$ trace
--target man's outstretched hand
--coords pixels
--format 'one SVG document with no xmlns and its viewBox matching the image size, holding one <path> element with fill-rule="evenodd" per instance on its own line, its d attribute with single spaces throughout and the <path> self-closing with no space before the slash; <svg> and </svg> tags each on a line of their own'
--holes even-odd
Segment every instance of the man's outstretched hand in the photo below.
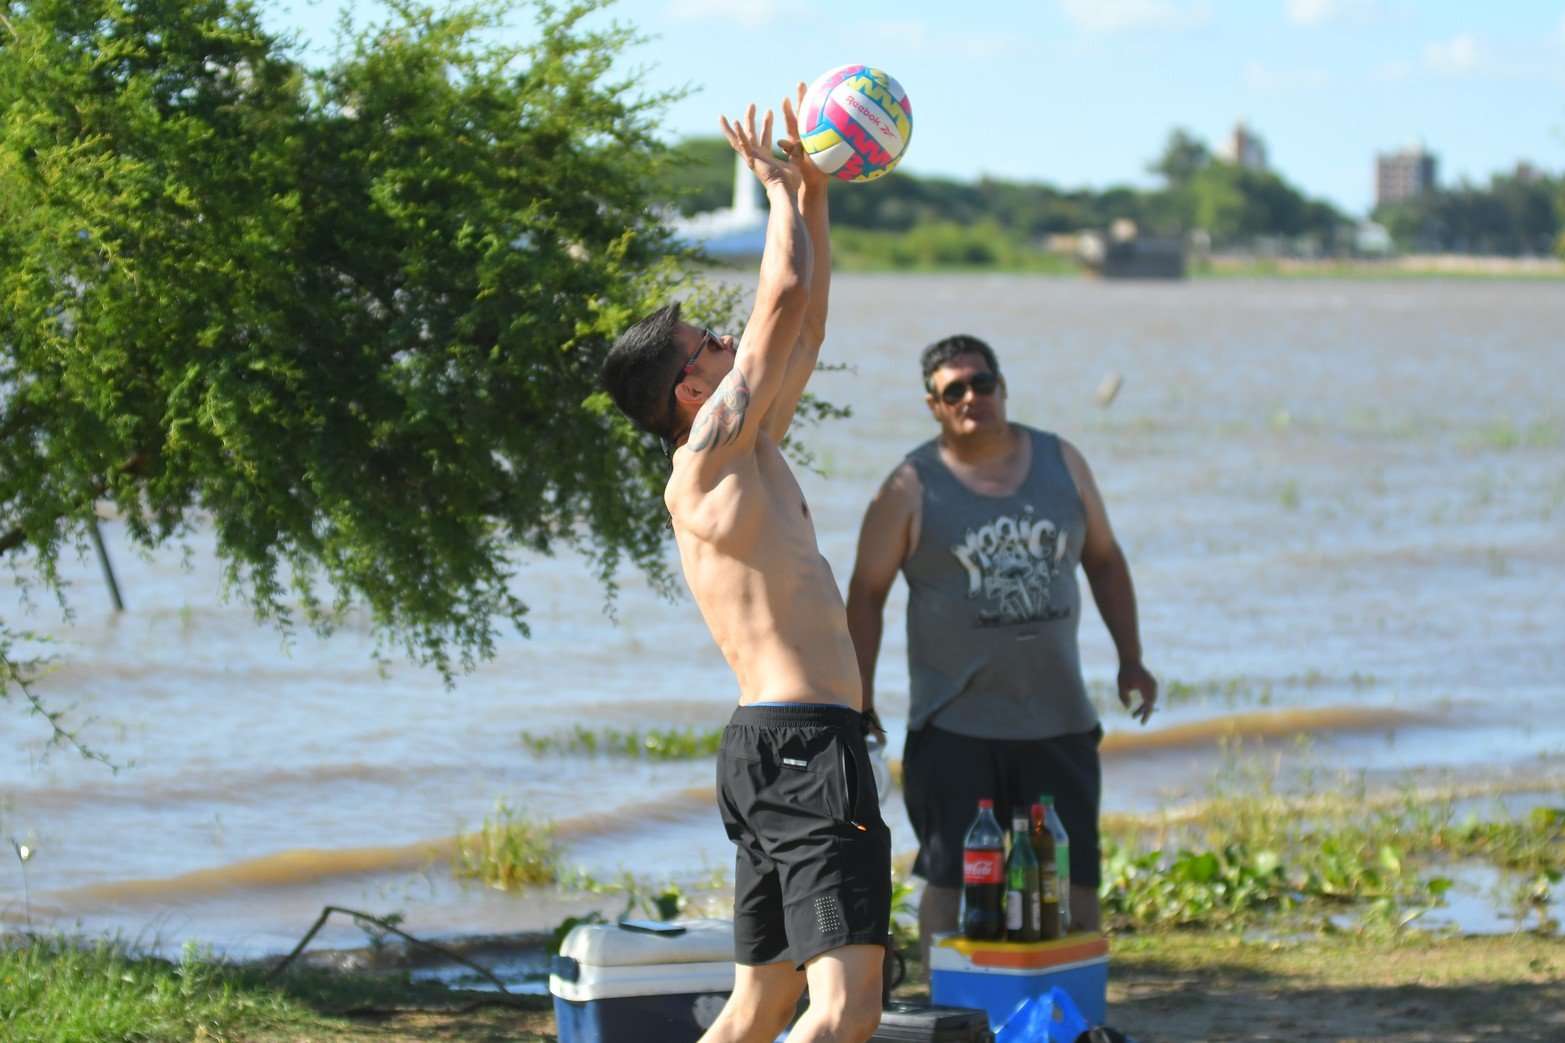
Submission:
<svg viewBox="0 0 1565 1043">
<path fill-rule="evenodd" d="M 781 159 L 772 150 L 773 112 L 766 110 L 759 132 L 756 125 L 757 107 L 751 103 L 742 119 L 737 117 L 731 124 L 727 116 L 720 116 L 720 126 L 729 143 L 764 186 L 780 185 L 796 193 L 802 184 L 802 173 L 791 152 Z M 802 146 L 797 146 L 799 159 L 809 163 L 802 151 Z"/>
<path fill-rule="evenodd" d="M 792 164 L 799 169 L 803 187 L 811 191 L 825 191 L 833 177 L 815 164 L 804 151 L 800 127 L 798 122 L 807 90 L 807 85 L 801 81 L 797 87 L 795 102 L 785 98 L 781 105 L 784 117 L 785 131 L 789 135 L 778 142 L 779 147 L 788 155 Z"/>
</svg>

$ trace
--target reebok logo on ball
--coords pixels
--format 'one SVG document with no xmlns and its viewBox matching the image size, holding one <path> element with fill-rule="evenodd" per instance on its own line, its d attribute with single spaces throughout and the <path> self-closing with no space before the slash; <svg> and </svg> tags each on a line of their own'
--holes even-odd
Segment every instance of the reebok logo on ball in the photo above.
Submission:
<svg viewBox="0 0 1565 1043">
<path fill-rule="evenodd" d="M 892 170 L 904 153 L 912 132 L 911 106 L 904 91 L 896 80 L 881 70 L 858 64 L 841 66 L 821 76 L 809 88 L 800 109 L 801 140 L 806 153 L 819 168 L 844 180 L 859 182 L 873 180 Z"/>
</svg>

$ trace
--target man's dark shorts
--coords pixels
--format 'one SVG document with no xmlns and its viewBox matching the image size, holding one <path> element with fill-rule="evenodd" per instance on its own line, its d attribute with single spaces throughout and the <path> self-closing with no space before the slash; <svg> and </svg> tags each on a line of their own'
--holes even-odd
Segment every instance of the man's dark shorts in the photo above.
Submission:
<svg viewBox="0 0 1565 1043">
<path fill-rule="evenodd" d="M 817 955 L 851 944 L 886 944 L 890 915 L 890 836 L 881 814 L 865 740 L 864 716 L 852 710 L 828 704 L 740 706 L 725 730 L 717 760 L 718 803 L 726 831 L 737 846 L 734 925 L 737 963 L 757 966 L 789 960 L 798 968 Z"/>
<path fill-rule="evenodd" d="M 1102 877 L 1098 827 L 1101 779 L 1098 749 L 1103 730 L 1034 740 L 999 740 L 971 738 L 927 726 L 908 734 L 904 752 L 904 793 L 910 820 L 920 845 L 913 872 L 932 885 L 952 888 L 962 886 L 962 845 L 981 798 L 992 798 L 1003 829 L 1009 830 L 1012 808 L 1029 807 L 1045 792 L 1053 795 L 1061 821 L 1070 839 L 1071 883 L 1096 887 Z"/>
</svg>

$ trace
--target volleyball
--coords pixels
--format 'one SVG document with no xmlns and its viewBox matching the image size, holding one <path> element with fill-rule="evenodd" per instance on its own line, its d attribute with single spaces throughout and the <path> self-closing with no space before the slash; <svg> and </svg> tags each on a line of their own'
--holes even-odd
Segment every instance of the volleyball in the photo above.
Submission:
<svg viewBox="0 0 1565 1043">
<path fill-rule="evenodd" d="M 804 151 L 820 169 L 846 181 L 861 182 L 877 179 L 895 167 L 904 153 L 912 131 L 911 104 L 899 83 L 884 71 L 860 64 L 837 67 L 818 78 L 809 88 L 800 107 L 799 128 Z"/>
</svg>

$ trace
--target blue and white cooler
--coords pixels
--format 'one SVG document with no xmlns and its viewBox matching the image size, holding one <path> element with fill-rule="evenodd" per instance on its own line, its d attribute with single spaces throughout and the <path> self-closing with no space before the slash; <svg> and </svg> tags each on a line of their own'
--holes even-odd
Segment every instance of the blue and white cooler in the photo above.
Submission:
<svg viewBox="0 0 1565 1043">
<path fill-rule="evenodd" d="M 929 952 L 932 1001 L 937 1004 L 984 1009 L 997 1030 L 1025 1000 L 1045 995 L 1053 988 L 1061 988 L 1092 1025 L 1105 1021 L 1108 950 L 1107 940 L 1098 933 L 1073 933 L 1062 939 L 1031 943 L 970 941 L 957 935 L 937 935 Z"/>
<path fill-rule="evenodd" d="M 694 1043 L 717 1017 L 734 986 L 733 929 L 730 920 L 705 919 L 666 923 L 581 924 L 567 935 L 551 969 L 550 982 L 560 1043 Z"/>
</svg>

